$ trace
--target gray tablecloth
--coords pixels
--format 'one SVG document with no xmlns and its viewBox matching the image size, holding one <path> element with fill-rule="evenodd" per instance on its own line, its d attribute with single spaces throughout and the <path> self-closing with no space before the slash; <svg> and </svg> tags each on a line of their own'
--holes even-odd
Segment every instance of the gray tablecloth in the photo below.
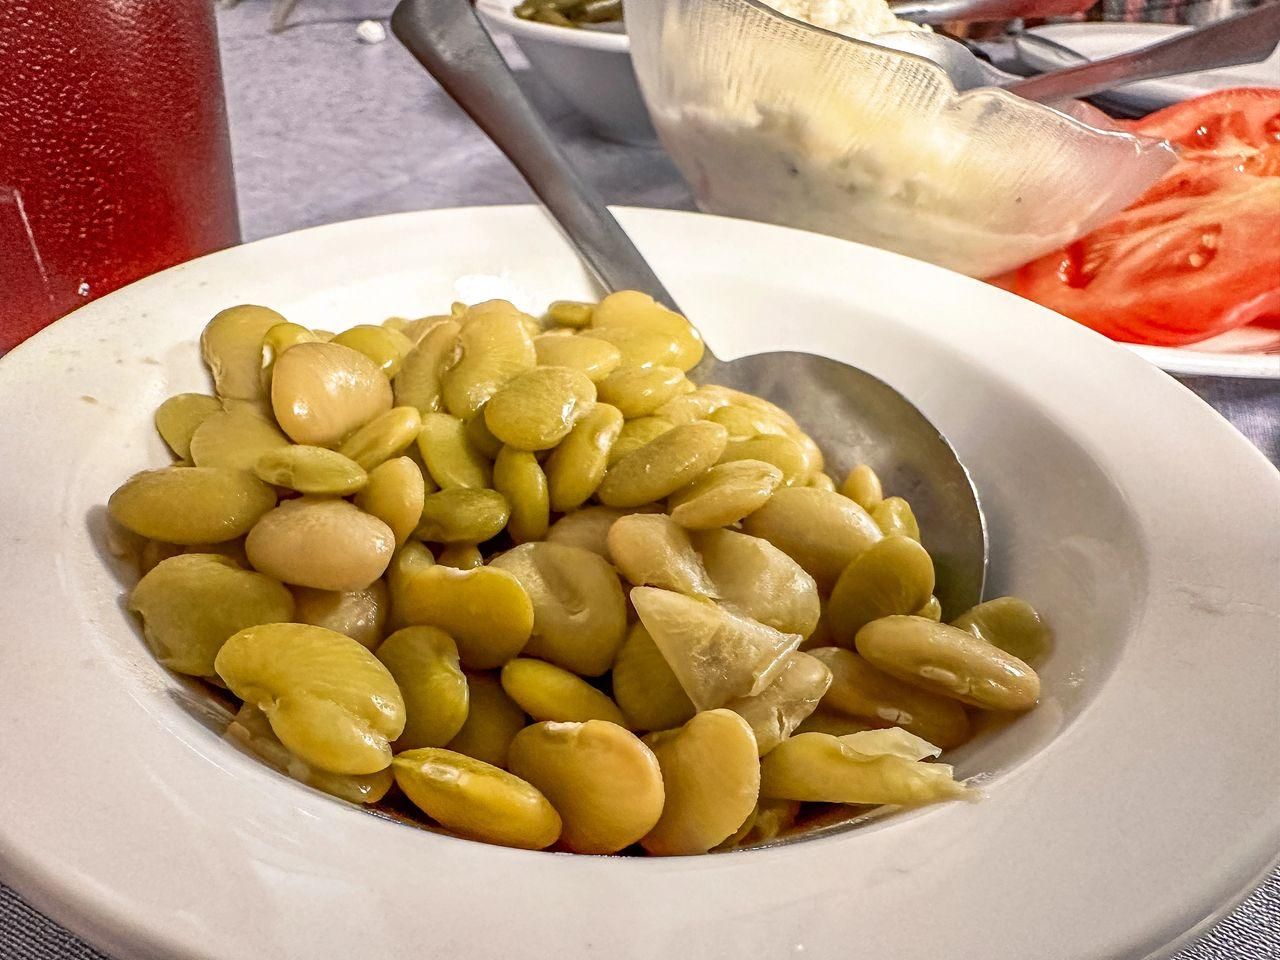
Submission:
<svg viewBox="0 0 1280 960">
<path fill-rule="evenodd" d="M 368 45 L 357 40 L 356 25 L 366 17 L 386 19 L 393 0 L 304 0 L 284 34 L 266 33 L 270 0 L 248 0 L 219 14 L 244 237 L 251 240 L 313 225 L 369 215 L 426 208 L 531 201 L 531 195 L 512 169 L 394 41 Z M 599 142 L 531 76 L 524 75 L 525 87 L 550 117 L 573 158 L 613 203 L 691 209 L 690 193 L 659 148 L 625 147 Z M 1176 960 L 1277 960 L 1280 956 L 1280 877 L 1278 873 Z M 1191 377 L 1185 383 L 1226 416 L 1275 463 L 1280 463 L 1280 384 Z M 108 960 L 23 902 L 14 892 L 0 886 L 0 960 Z"/>
</svg>

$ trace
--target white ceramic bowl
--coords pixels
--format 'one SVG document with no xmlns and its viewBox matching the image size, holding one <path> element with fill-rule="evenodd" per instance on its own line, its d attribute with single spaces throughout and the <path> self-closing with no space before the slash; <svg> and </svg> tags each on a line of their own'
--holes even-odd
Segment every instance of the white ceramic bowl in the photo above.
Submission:
<svg viewBox="0 0 1280 960">
<path fill-rule="evenodd" d="M 653 143 L 656 137 L 631 64 L 629 40 L 625 33 L 601 29 L 572 29 L 519 19 L 512 11 L 515 0 L 477 0 L 476 9 L 489 30 L 509 33 L 534 68 L 548 84 L 585 117 L 594 131 L 606 139 L 623 143 Z"/>
<path fill-rule="evenodd" d="M 941 805 L 775 848 L 682 859 L 597 858 L 510 850 L 436 835 L 369 815 L 279 776 L 220 740 L 218 712 L 152 660 L 122 604 L 121 574 L 103 548 L 103 502 L 125 475 L 166 459 L 150 418 L 170 393 L 208 388 L 194 341 L 210 314 L 233 302 L 269 303 L 302 324 L 331 328 L 501 295 L 536 310 L 552 299 L 593 293 L 582 267 L 541 211 L 527 207 L 437 211 L 338 224 L 262 241 L 179 266 L 88 305 L 0 359 L 0 458 L 7 484 L 0 502 L 0 743 L 0 875 L 34 904 L 121 958 L 179 960 L 388 957 L 740 960 L 746 957 L 848 958 L 850 951 L 897 960 L 1133 960 L 1161 955 L 1217 917 L 1265 875 L 1280 848 L 1280 701 L 1275 695 L 1280 614 L 1280 477 L 1253 447 L 1193 395 L 1137 357 L 1083 328 L 995 288 L 883 251 L 776 227 L 675 212 L 620 210 L 621 220 L 720 356 L 798 347 L 855 362 L 903 390 L 953 441 L 981 491 L 993 538 L 990 591 L 1027 595 L 1055 624 L 1058 645 L 1043 669 L 1044 703 L 1031 714 L 955 754 L 961 775 L 987 774 L 984 802 Z"/>
</svg>

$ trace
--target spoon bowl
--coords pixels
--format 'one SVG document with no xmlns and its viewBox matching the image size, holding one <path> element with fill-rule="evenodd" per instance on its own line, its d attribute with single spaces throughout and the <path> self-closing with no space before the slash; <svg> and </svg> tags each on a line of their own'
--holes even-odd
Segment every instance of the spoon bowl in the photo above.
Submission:
<svg viewBox="0 0 1280 960">
<path fill-rule="evenodd" d="M 822 448 L 831 474 L 865 462 L 880 474 L 891 492 L 908 498 L 921 524 L 924 542 L 936 564 L 936 592 L 946 617 L 953 617 L 981 601 L 988 559 L 986 530 L 978 496 L 968 472 L 947 440 L 905 396 L 873 375 L 837 360 L 800 352 L 766 352 L 726 362 L 709 351 L 691 374 L 701 382 L 716 383 L 762 396 L 788 411 Z M 518 168 L 606 291 L 637 289 L 675 310 L 679 307 L 605 206 L 598 193 L 577 174 L 527 100 L 467 0 L 402 0 L 391 17 L 391 30 Z"/>
</svg>

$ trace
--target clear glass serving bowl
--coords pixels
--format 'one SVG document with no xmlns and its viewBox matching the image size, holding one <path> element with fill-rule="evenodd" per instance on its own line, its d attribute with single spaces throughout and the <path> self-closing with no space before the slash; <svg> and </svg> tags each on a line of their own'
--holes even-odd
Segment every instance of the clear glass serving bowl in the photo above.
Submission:
<svg viewBox="0 0 1280 960">
<path fill-rule="evenodd" d="M 832 33 L 785 17 L 753 0 L 627 0 L 625 13 L 636 73 L 657 131 L 705 211 L 809 229 L 890 249 L 980 278 L 1001 273 L 1084 234 L 1123 209 L 1173 164 L 1174 156 L 1167 144 L 1089 125 L 1065 113 L 990 87 L 958 94 L 942 69 L 926 59 Z"/>
</svg>

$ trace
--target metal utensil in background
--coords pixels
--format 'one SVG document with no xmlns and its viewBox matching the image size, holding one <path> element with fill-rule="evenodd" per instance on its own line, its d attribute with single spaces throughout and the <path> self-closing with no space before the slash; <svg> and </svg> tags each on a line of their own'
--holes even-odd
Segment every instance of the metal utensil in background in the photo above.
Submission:
<svg viewBox="0 0 1280 960">
<path fill-rule="evenodd" d="M 1026 98 L 1046 102 L 1089 96 L 1128 83 L 1264 61 L 1273 53 L 1280 42 L 1280 1 L 1266 5 L 1133 51 L 1005 84 L 1005 88 Z"/>
<path fill-rule="evenodd" d="M 958 21 L 975 22 L 1010 20 L 1021 18 L 1045 18 L 1083 13 L 1095 4 L 1096 0 L 893 0 L 889 5 L 890 11 L 898 18 L 922 24 L 939 24 Z"/>
<path fill-rule="evenodd" d="M 887 487 L 912 502 L 937 571 L 936 593 L 949 617 L 980 600 L 988 561 L 985 523 L 971 479 L 946 438 L 898 391 L 866 372 L 832 359 L 798 352 L 770 352 L 725 362 L 708 350 L 692 376 L 758 394 L 786 408 L 823 448 L 832 467 L 842 471 L 862 461 L 870 464 L 884 479 Z M 391 17 L 391 30 L 518 168 L 605 290 L 637 289 L 674 308 L 676 303 L 593 189 L 573 168 L 538 115 L 524 97 L 511 72 L 466 0 L 402 0 Z"/>
<path fill-rule="evenodd" d="M 1280 41 L 1280 1 L 1136 50 L 1027 78 L 1007 73 L 976 57 L 964 44 L 940 34 L 922 31 L 898 31 L 877 35 L 874 43 L 927 58 L 943 68 L 958 91 L 985 86 L 998 86 L 1027 99 L 1048 103 L 1085 97 L 1132 82 L 1262 61 L 1269 57 Z"/>
</svg>

